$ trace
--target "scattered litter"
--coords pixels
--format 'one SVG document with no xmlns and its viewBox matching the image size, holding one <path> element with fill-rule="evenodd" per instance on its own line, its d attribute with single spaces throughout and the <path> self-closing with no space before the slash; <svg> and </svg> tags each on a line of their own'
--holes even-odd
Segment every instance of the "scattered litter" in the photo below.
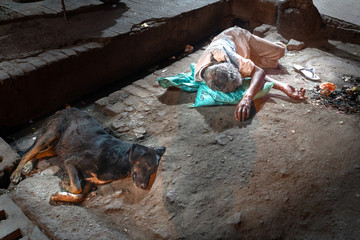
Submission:
<svg viewBox="0 0 360 240">
<path fill-rule="evenodd" d="M 167 69 L 165 69 L 161 71 L 163 72 L 163 73 L 167 71 Z"/>
<path fill-rule="evenodd" d="M 146 28 L 150 26 L 146 23 L 142 23 L 144 24 L 141 24 L 141 28 L 142 27 Z"/>
<path fill-rule="evenodd" d="M 194 47 L 190 45 L 186 45 L 185 48 L 185 50 L 183 50 L 187 53 L 189 53 L 193 52 L 194 48 Z"/>
<path fill-rule="evenodd" d="M 310 92 L 312 94 L 311 99 L 313 99 L 313 105 L 322 105 L 328 108 L 332 108 L 336 110 L 340 113 L 355 114 L 360 114 L 360 77 L 346 76 L 340 77 L 346 84 L 341 87 L 337 87 L 335 84 L 329 83 L 316 84 Z"/>
<path fill-rule="evenodd" d="M 342 79 L 346 82 L 348 82 L 351 78 L 351 76 L 343 76 Z"/>
<path fill-rule="evenodd" d="M 291 131 L 293 134 L 297 131 L 294 130 L 291 130 Z"/>
<path fill-rule="evenodd" d="M 325 83 L 320 84 L 320 94 L 325 95 L 323 96 L 328 96 L 338 87 L 334 84 L 329 82 L 325 82 Z"/>
<path fill-rule="evenodd" d="M 339 123 L 340 125 L 344 125 L 344 121 L 340 121 Z"/>
</svg>

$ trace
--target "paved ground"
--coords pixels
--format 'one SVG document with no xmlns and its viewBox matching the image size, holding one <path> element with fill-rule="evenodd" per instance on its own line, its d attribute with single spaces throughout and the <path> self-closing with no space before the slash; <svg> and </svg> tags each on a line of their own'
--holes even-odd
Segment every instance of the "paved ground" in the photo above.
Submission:
<svg viewBox="0 0 360 240">
<path fill-rule="evenodd" d="M 114 88 L 112 93 L 82 108 L 101 122 L 109 131 L 125 140 L 138 142 L 146 145 L 167 147 L 154 183 L 149 192 L 136 189 L 129 178 L 102 186 L 81 206 L 52 206 L 47 203 L 50 195 L 59 190 L 60 163 L 55 158 L 41 163 L 36 174 L 20 183 L 17 188 L 9 193 L 15 201 L 50 236 L 56 239 L 144 239 L 212 239 L 216 238 L 231 239 L 262 239 L 266 238 L 283 239 L 356 239 L 360 236 L 358 225 L 360 190 L 357 183 L 360 179 L 358 154 L 359 132 L 359 116 L 342 114 L 333 109 L 324 107 L 322 102 L 311 98 L 305 102 L 292 101 L 276 90 L 272 90 L 267 98 L 257 101 L 255 105 L 258 111 L 254 118 L 242 124 L 233 121 L 233 106 L 228 106 L 192 109 L 187 107 L 195 100 L 195 94 L 184 93 L 175 89 L 162 89 L 156 82 L 157 78 L 188 71 L 190 63 L 196 61 L 203 50 L 199 50 L 178 62 L 162 68 L 124 88 Z M 301 51 L 289 51 L 281 61 L 282 68 L 267 72 L 275 78 L 307 89 L 310 98 L 314 83 L 303 78 L 292 69 L 294 63 L 315 67 L 322 81 L 330 81 L 340 85 L 347 84 L 342 76 L 359 76 L 360 63 L 352 54 L 360 54 L 360 47 L 333 41 L 330 45 L 323 43 L 316 47 L 311 46 Z M 38 122 L 22 133 L 12 147 L 22 151 L 30 146 L 39 126 Z M 266 36 L 274 40 L 276 35 Z"/>
<path fill-rule="evenodd" d="M 170 56 L 174 53 L 182 50 L 189 42 L 189 38 L 196 42 L 220 28 L 221 22 L 215 19 L 222 19 L 224 12 L 217 10 L 227 4 L 219 0 L 184 1 L 153 1 L 144 7 L 143 1 L 129 1 L 125 0 L 116 5 L 98 5 L 88 6 L 96 0 L 84 5 L 85 1 L 80 1 L 76 10 L 69 11 L 69 17 L 67 21 L 62 19 L 60 1 L 49 0 L 30 3 L 16 3 L 12 1 L 3 1 L 1 7 L 10 13 L 1 17 L 5 18 L 15 16 L 13 21 L 3 21 L 0 28 L 0 81 L 3 85 L 0 89 L 0 110 L 8 114 L 0 116 L 0 127 L 23 124 L 49 111 L 60 107 L 119 78 L 132 74 Z M 42 97 L 34 93 L 39 91 L 43 93 Z M 20 17 L 26 14 L 30 15 L 26 18 Z M 190 25 L 188 24 L 194 19 L 198 19 Z M 23 102 L 27 102 L 27 107 L 23 107 Z M 43 8 L 47 10 L 43 15 Z M 48 101 L 43 101 L 44 96 Z M 70 5 L 70 1 L 65 2 Z M 53 89 L 57 90 L 55 94 Z"/>
<path fill-rule="evenodd" d="M 358 0 L 345 0 L 341 1 L 331 0 L 314 0 L 313 2 L 314 4 L 318 9 L 320 13 L 326 15 L 354 24 L 358 26 L 360 26 L 360 4 Z"/>
<path fill-rule="evenodd" d="M 203 50 L 200 50 L 185 58 L 139 79 L 125 88 L 113 87 L 109 94 L 88 102 L 79 102 L 78 106 L 95 117 L 112 133 L 126 140 L 157 146 L 166 145 L 168 149 L 161 165 L 152 189 L 144 192 L 133 187 L 130 178 L 101 187 L 81 206 L 62 206 L 54 207 L 48 204 L 49 195 L 59 190 L 60 172 L 56 159 L 43 162 L 34 176 L 25 180 L 15 189 L 1 196 L 0 200 L 8 203 L 0 212 L 0 220 L 7 225 L 12 217 L 19 209 L 7 200 L 10 195 L 31 220 L 52 239 L 139 239 L 148 238 L 176 239 L 180 238 L 193 239 L 227 238 L 262 239 L 266 238 L 281 239 L 358 239 L 360 235 L 358 230 L 360 189 L 356 183 L 360 181 L 358 156 L 359 130 L 359 116 L 341 114 L 331 109 L 324 108 L 321 102 L 313 99 L 301 103 L 288 100 L 285 96 L 273 90 L 268 98 L 257 102 L 257 113 L 253 119 L 243 124 L 234 123 L 232 116 L 233 106 L 201 109 L 190 109 L 186 107 L 194 101 L 195 94 L 186 94 L 173 89 L 165 90 L 157 85 L 156 78 L 188 71 L 190 63 L 196 61 Z M 268 73 L 279 80 L 305 87 L 310 92 L 314 84 L 304 79 L 291 68 L 294 63 L 315 67 L 322 80 L 333 82 L 340 86 L 344 83 L 344 76 L 360 77 L 359 46 L 333 41 L 328 43 L 315 43 L 303 50 L 289 52 L 281 62 L 283 68 Z M 14 136 L 18 140 L 12 143 L 13 148 L 20 151 L 30 147 L 40 123 L 35 123 Z M 43 235 L 35 225 L 28 231 L 22 230 L 24 235 L 38 234 L 39 240 Z M 57 6 L 56 10 L 45 9 L 51 14 L 62 14 Z M 26 223 L 29 219 L 20 212 L 17 216 Z M 6 229 L 5 235 L 13 232 L 13 224 Z M 10 158 L 17 159 L 17 155 L 11 151 Z M 4 235 L 3 228 L 1 223 L 0 236 Z M 13 4 L 10 0 L 0 4 Z M 111 35 L 114 31 L 102 32 Z M 273 40 L 278 36 L 267 36 Z M 5 212 L 10 216 L 6 221 Z M 125 4 L 135 4 L 132 0 Z M 14 236 L 20 233 L 15 229 Z M 24 13 L 17 12 L 22 18 Z M 49 0 L 42 3 L 53 3 Z"/>
</svg>

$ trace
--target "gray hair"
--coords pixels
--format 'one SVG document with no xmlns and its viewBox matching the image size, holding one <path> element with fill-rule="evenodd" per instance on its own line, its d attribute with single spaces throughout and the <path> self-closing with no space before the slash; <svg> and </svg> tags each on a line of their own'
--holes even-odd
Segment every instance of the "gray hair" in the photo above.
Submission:
<svg viewBox="0 0 360 240">
<path fill-rule="evenodd" d="M 238 69 L 230 62 L 215 62 L 207 67 L 203 71 L 203 77 L 205 81 L 210 88 L 214 90 L 225 92 L 234 92 L 238 87 L 242 85 L 242 81 L 241 76 Z"/>
</svg>

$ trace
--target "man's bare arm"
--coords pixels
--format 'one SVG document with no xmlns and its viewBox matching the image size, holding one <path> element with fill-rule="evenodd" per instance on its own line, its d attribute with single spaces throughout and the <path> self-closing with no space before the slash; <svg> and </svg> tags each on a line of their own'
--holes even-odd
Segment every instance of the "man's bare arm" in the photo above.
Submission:
<svg viewBox="0 0 360 240">
<path fill-rule="evenodd" d="M 266 75 L 265 74 L 264 70 L 256 66 L 255 66 L 253 71 L 252 73 L 252 77 L 249 88 L 246 91 L 243 97 L 240 102 L 236 106 L 234 114 L 237 121 L 245 121 L 250 115 L 251 104 L 254 97 L 259 91 L 261 91 L 264 85 Z"/>
<path fill-rule="evenodd" d="M 288 95 L 289 97 L 300 100 L 304 100 L 308 98 L 306 97 L 305 96 L 306 90 L 302 88 L 298 89 L 296 89 L 292 86 L 288 84 L 280 82 L 268 76 L 265 76 L 265 81 L 268 82 L 273 82 L 274 84 L 273 88 L 281 91 Z"/>
</svg>

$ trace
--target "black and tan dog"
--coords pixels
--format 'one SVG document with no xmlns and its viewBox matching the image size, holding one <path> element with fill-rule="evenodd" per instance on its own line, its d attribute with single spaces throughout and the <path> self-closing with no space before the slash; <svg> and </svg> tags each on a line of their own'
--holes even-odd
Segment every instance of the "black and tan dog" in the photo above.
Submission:
<svg viewBox="0 0 360 240">
<path fill-rule="evenodd" d="M 92 184 L 98 185 L 110 182 L 127 176 L 131 173 L 134 184 L 140 188 L 145 189 L 149 186 L 150 177 L 157 169 L 161 157 L 165 151 L 165 147 L 157 148 L 146 147 L 142 145 L 125 142 L 108 134 L 99 123 L 86 113 L 75 108 L 69 108 L 58 112 L 49 118 L 44 124 L 40 131 L 34 144 L 22 158 L 18 166 L 11 176 L 11 181 L 15 184 L 19 183 L 22 178 L 22 173 L 26 174 L 31 172 L 33 167 L 33 162 L 37 159 L 44 157 L 57 155 L 60 160 L 64 162 L 65 169 L 69 177 L 70 184 L 64 187 L 69 192 L 59 192 L 51 196 L 51 202 L 70 202 L 79 203 L 83 201 L 87 192 Z M 84 179 L 86 184 L 81 184 Z"/>
</svg>

